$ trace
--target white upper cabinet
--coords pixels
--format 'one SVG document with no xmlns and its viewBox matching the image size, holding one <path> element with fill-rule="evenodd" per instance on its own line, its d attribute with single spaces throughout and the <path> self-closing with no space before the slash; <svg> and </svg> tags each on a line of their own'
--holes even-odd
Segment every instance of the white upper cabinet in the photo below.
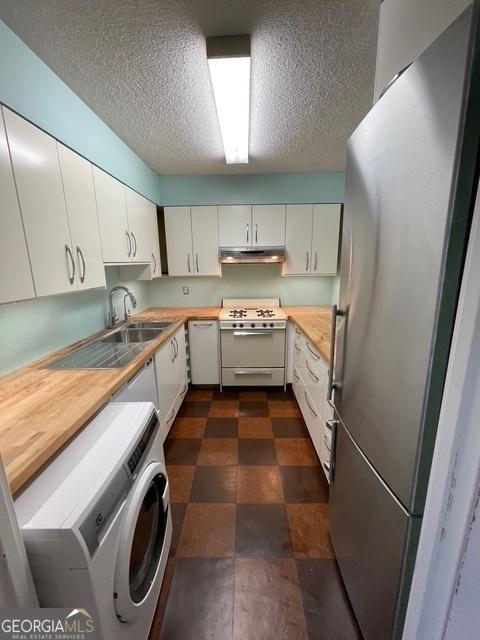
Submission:
<svg viewBox="0 0 480 640">
<path fill-rule="evenodd" d="M 35 293 L 34 287 L 21 216 L 15 185 L 1 109 L 0 111 L 0 251 L 0 304 L 34 297 Z"/>
<path fill-rule="evenodd" d="M 129 231 L 126 204 L 124 185 L 103 171 L 94 166 L 93 171 L 100 233 L 103 258 L 104 262 L 121 263 L 130 262 L 133 252 L 133 242 Z"/>
<path fill-rule="evenodd" d="M 164 212 L 168 262 L 168 273 L 172 276 L 216 276 L 220 274 L 220 266 L 218 258 L 218 215 L 216 206 L 200 206 L 196 207 L 165 207 Z"/>
<path fill-rule="evenodd" d="M 132 242 L 132 249 L 131 258 L 133 262 L 152 262 L 152 275 L 158 276 L 160 269 L 160 254 L 158 236 L 158 229 L 156 205 L 128 187 L 125 187 L 129 231 Z M 156 273 L 153 274 L 154 269 Z"/>
<path fill-rule="evenodd" d="M 168 273 L 172 276 L 186 276 L 194 274 L 191 226 L 190 207 L 165 207 L 164 211 L 168 264 Z"/>
<path fill-rule="evenodd" d="M 286 220 L 286 240 L 285 245 L 286 253 L 284 267 L 284 274 L 293 275 L 305 275 L 310 273 L 311 259 L 312 234 L 313 214 L 313 205 L 297 204 L 295 205 L 287 205 Z"/>
<path fill-rule="evenodd" d="M 287 205 L 286 224 L 286 260 L 284 264 L 284 275 L 335 275 L 337 270 L 341 208 L 340 204 L 311 204 L 307 205 Z"/>
<path fill-rule="evenodd" d="M 20 205 L 37 296 L 56 294 L 78 289 L 75 278 L 75 264 L 72 249 L 56 141 L 36 127 L 10 111 L 4 109 L 5 122 Z"/>
<path fill-rule="evenodd" d="M 341 209 L 341 204 L 314 204 L 313 224 L 311 272 L 318 275 L 333 275 L 337 274 L 338 258 L 339 236 L 340 227 Z"/>
<path fill-rule="evenodd" d="M 160 247 L 159 238 L 159 233 L 157 211 L 157 205 L 145 199 L 144 198 L 146 213 L 145 229 L 150 229 L 149 233 L 150 247 L 150 254 L 148 259 L 151 263 L 152 278 L 157 278 L 162 276 Z"/>
<path fill-rule="evenodd" d="M 252 211 L 252 246 L 267 247 L 272 246 L 283 247 L 285 244 L 285 229 L 286 205 L 254 205 Z"/>
<path fill-rule="evenodd" d="M 251 211 L 252 207 L 249 205 L 231 205 L 227 206 L 218 206 L 219 224 L 219 243 L 220 247 L 238 247 L 251 246 L 252 242 L 252 218 Z"/>
<path fill-rule="evenodd" d="M 192 241 L 193 243 L 193 265 L 195 275 L 206 275 L 216 276 L 220 275 L 220 266 L 218 252 L 219 247 L 218 232 L 218 211 L 216 206 L 196 206 L 191 208 Z"/>
<path fill-rule="evenodd" d="M 67 211 L 73 252 L 76 263 L 76 278 L 78 289 L 86 289 L 106 286 L 104 265 L 103 265 L 95 196 L 91 163 L 61 144 L 57 143 Z"/>
</svg>

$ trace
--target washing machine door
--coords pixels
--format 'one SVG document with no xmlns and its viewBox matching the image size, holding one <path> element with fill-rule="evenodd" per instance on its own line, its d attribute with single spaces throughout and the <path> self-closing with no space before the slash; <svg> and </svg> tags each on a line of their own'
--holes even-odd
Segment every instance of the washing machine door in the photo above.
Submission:
<svg viewBox="0 0 480 640">
<path fill-rule="evenodd" d="M 168 553 L 165 542 L 169 504 L 169 487 L 165 468 L 160 462 L 152 462 L 143 471 L 136 483 L 128 499 L 123 519 L 123 527 L 118 551 L 114 591 L 114 600 L 117 617 L 123 622 L 129 622 L 142 615 L 142 608 L 148 600 L 149 595 L 159 576 L 159 565 L 164 553 Z"/>
</svg>

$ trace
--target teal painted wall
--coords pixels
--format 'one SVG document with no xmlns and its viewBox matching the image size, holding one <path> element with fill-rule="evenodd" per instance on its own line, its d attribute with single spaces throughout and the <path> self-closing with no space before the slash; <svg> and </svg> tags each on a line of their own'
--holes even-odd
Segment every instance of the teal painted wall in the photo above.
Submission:
<svg viewBox="0 0 480 640">
<path fill-rule="evenodd" d="M 0 101 L 135 190 L 156 203 L 160 201 L 158 176 L 39 58 L 10 30 L 4 22 L 0 21 Z"/>
<path fill-rule="evenodd" d="M 152 306 L 179 306 L 220 305 L 222 298 L 251 297 L 280 297 L 282 304 L 331 305 L 334 277 L 281 277 L 281 265 L 223 265 L 223 278 L 198 277 L 194 278 L 163 278 L 150 283 L 149 299 Z M 186 284 L 190 290 L 189 295 L 183 295 L 183 288 Z"/>
<path fill-rule="evenodd" d="M 107 292 L 103 290 L 92 291 L 41 298 L 0 306 L 0 376 L 105 328 L 108 306 Z M 135 312 L 150 307 L 148 282 L 127 282 L 121 280 L 118 268 L 109 266 L 106 270 L 108 289 L 120 283 L 130 287 L 137 299 L 137 308 Z M 118 315 L 123 314 L 123 299 L 119 292 L 114 299 Z"/>
<path fill-rule="evenodd" d="M 285 174 L 248 174 L 197 176 L 159 176 L 161 203 L 166 206 L 185 205 L 233 204 L 280 204 L 303 203 L 335 203 L 344 201 L 345 173 L 287 173 Z"/>
</svg>

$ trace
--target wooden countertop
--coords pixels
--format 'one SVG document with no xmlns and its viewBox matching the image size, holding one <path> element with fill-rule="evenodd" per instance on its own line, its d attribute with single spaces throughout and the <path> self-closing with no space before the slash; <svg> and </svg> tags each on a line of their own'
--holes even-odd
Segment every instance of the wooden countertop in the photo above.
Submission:
<svg viewBox="0 0 480 640">
<path fill-rule="evenodd" d="M 93 417 L 118 389 L 134 375 L 151 355 L 187 320 L 204 320 L 217 319 L 220 307 L 187 307 L 182 308 L 151 308 L 136 315 L 133 319 L 172 319 L 173 323 L 169 330 L 152 342 L 124 368 L 108 370 L 55 370 L 42 368 L 48 364 L 109 331 L 103 331 L 0 378 L 0 450 L 12 493 L 17 492 Z M 330 330 L 330 307 L 283 307 L 289 317 L 305 334 L 312 344 L 324 358 L 328 359 Z"/>
<path fill-rule="evenodd" d="M 311 344 L 325 360 L 328 364 L 330 356 L 331 328 L 331 306 L 287 306 L 282 307 L 289 317 L 305 335 Z"/>
</svg>

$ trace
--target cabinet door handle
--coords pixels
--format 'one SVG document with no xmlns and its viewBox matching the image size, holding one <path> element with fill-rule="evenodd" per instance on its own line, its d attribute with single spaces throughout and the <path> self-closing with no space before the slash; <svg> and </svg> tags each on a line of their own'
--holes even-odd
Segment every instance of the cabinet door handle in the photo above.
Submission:
<svg viewBox="0 0 480 640">
<path fill-rule="evenodd" d="M 246 243 L 248 246 L 249 242 L 249 225 L 247 222 L 246 227 Z"/>
<path fill-rule="evenodd" d="M 128 257 L 131 257 L 132 249 L 132 245 L 130 235 L 128 231 L 128 230 L 125 231 L 128 244 Z"/>
<path fill-rule="evenodd" d="M 306 255 L 306 266 L 305 271 L 307 271 L 308 273 L 309 267 L 309 253 L 307 250 Z"/>
<path fill-rule="evenodd" d="M 293 373 L 294 373 L 295 378 L 298 380 L 300 380 L 300 377 L 295 369 L 294 369 Z"/>
<path fill-rule="evenodd" d="M 137 251 L 137 241 L 135 236 L 133 232 L 131 232 L 131 235 L 133 239 L 134 243 L 133 257 L 136 257 Z"/>
<path fill-rule="evenodd" d="M 206 328 L 211 327 L 213 323 L 193 323 L 193 327 L 194 326 L 198 328 Z"/>
<path fill-rule="evenodd" d="M 314 267 L 314 271 L 318 270 L 317 269 L 317 251 L 315 251 L 315 256 Z"/>
<path fill-rule="evenodd" d="M 188 252 L 187 256 L 187 260 L 188 272 L 191 273 L 190 259 L 190 255 Z"/>
<path fill-rule="evenodd" d="M 173 338 L 174 343 L 175 353 L 175 359 L 177 358 L 179 351 L 178 347 L 178 343 L 176 337 Z"/>
<path fill-rule="evenodd" d="M 67 265 L 69 277 L 69 281 L 71 285 L 73 285 L 75 277 L 75 263 L 73 257 L 72 252 L 70 248 L 66 243 L 65 245 L 65 249 L 67 260 Z M 70 272 L 70 264 L 71 262 L 72 272 Z"/>
<path fill-rule="evenodd" d="M 331 452 L 331 443 L 329 447 L 329 439 L 325 433 L 324 435 L 324 439 L 325 445 L 328 451 Z"/>
<path fill-rule="evenodd" d="M 305 390 L 304 393 L 304 394 L 306 402 L 310 410 L 315 417 L 318 417 L 318 415 L 311 405 L 307 394 Z"/>
<path fill-rule="evenodd" d="M 312 370 L 311 370 L 307 360 L 305 361 L 307 369 L 313 380 L 317 383 L 319 380 L 319 379 Z"/>
<path fill-rule="evenodd" d="M 255 244 L 258 244 L 258 224 L 255 224 Z"/>
<path fill-rule="evenodd" d="M 314 358 L 316 360 L 320 360 L 320 356 L 315 353 L 310 346 L 308 342 L 307 343 L 307 347 L 309 351 Z"/>
<path fill-rule="evenodd" d="M 301 336 L 301 332 L 298 330 L 299 329 L 295 327 L 294 329 L 296 334 L 299 336 Z"/>
<path fill-rule="evenodd" d="M 301 348 L 295 343 L 294 342 L 295 349 L 299 352 L 301 352 Z"/>
<path fill-rule="evenodd" d="M 199 272 L 199 266 L 198 253 L 196 253 L 196 270 L 198 274 Z"/>
<path fill-rule="evenodd" d="M 175 414 L 175 410 L 173 408 L 171 412 L 171 413 L 169 417 L 168 419 L 167 417 L 167 423 L 170 423 L 172 419 L 173 419 Z"/>
<path fill-rule="evenodd" d="M 172 354 L 171 361 L 174 362 L 175 358 L 175 346 L 172 338 L 170 342 L 170 343 L 172 350 Z"/>
<path fill-rule="evenodd" d="M 152 258 L 154 262 L 153 272 L 155 275 L 157 267 L 157 262 L 154 254 L 152 252 Z"/>
<path fill-rule="evenodd" d="M 77 259 L 80 258 L 82 263 L 82 271 L 80 275 L 80 279 L 81 283 L 83 283 L 85 279 L 86 269 L 86 265 L 84 257 L 82 252 L 79 246 L 77 246 L 76 249 L 77 255 Z"/>
</svg>

